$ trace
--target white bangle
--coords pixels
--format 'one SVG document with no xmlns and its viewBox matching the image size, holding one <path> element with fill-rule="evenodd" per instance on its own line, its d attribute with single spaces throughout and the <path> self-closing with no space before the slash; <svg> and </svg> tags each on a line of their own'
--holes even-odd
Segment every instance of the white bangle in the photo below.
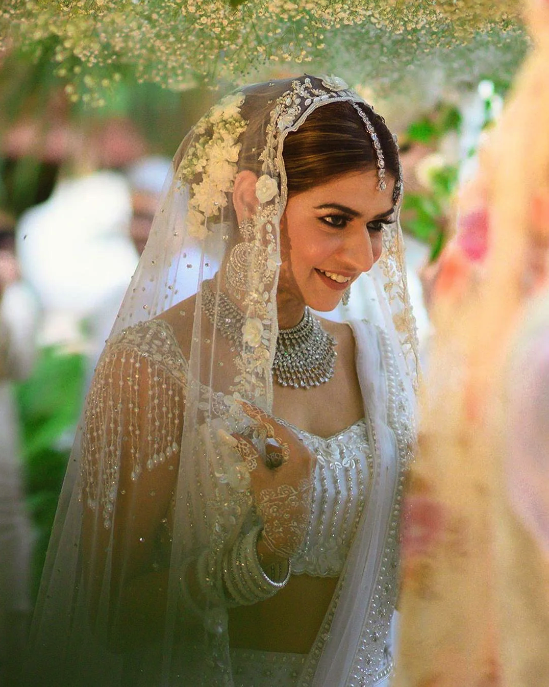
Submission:
<svg viewBox="0 0 549 687">
<path fill-rule="evenodd" d="M 231 550 L 225 554 L 223 564 L 223 576 L 226 588 L 233 600 L 239 605 L 250 605 L 271 597 L 288 584 L 291 573 L 291 567 L 289 559 L 286 573 L 281 581 L 272 580 L 266 573 L 261 565 L 257 552 L 257 544 L 259 535 L 261 531 L 261 526 L 257 526 L 248 532 L 239 536 Z"/>
</svg>

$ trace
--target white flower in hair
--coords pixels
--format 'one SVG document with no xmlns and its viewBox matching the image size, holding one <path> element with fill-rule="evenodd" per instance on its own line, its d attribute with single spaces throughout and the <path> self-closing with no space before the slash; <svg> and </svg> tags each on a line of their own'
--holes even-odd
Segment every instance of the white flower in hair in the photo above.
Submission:
<svg viewBox="0 0 549 687">
<path fill-rule="evenodd" d="M 199 184 L 193 184 L 192 188 L 193 192 L 193 196 L 191 200 L 191 205 L 197 210 L 203 213 L 207 217 L 217 215 L 221 207 L 225 207 L 228 201 L 223 189 L 219 189 L 212 183 L 210 179 L 206 179 Z"/>
<path fill-rule="evenodd" d="M 190 235 L 199 239 L 203 239 L 220 224 L 215 222 L 215 218 L 219 217 L 221 209 L 227 206 L 228 202 L 227 194 L 231 192 L 237 171 L 237 164 L 241 146 L 237 139 L 246 128 L 247 124 L 240 115 L 240 107 L 246 99 L 241 92 L 226 97 L 211 109 L 194 128 L 194 141 L 187 152 L 181 164 L 179 175 L 181 181 L 191 184 L 188 221 Z"/>
<path fill-rule="evenodd" d="M 211 166 L 209 177 L 212 185 L 223 191 L 232 191 L 235 174 L 235 167 L 232 163 L 222 160 Z"/>
<path fill-rule="evenodd" d="M 234 118 L 238 116 L 240 108 L 244 101 L 244 95 L 240 93 L 235 94 L 231 94 L 222 99 L 219 103 L 213 106 L 210 111 L 209 118 L 210 122 L 215 123 L 220 121 Z"/>
<path fill-rule="evenodd" d="M 188 235 L 202 241 L 207 236 L 208 232 L 206 225 L 206 219 L 203 214 L 193 209 L 189 209 L 187 218 L 188 224 Z"/>
<path fill-rule="evenodd" d="M 208 156 L 211 163 L 215 163 L 221 161 L 236 164 L 241 148 L 241 144 L 234 144 L 231 136 L 228 136 L 212 145 L 208 152 Z M 236 167 L 234 169 L 236 172 Z"/>
<path fill-rule="evenodd" d="M 260 203 L 266 203 L 276 196 L 278 192 L 278 185 L 275 179 L 274 179 L 268 175 L 263 175 L 256 181 L 256 196 Z"/>
<path fill-rule="evenodd" d="M 263 332 L 263 324 L 259 318 L 248 318 L 242 328 L 243 338 L 244 343 L 254 348 L 259 346 Z"/>
<path fill-rule="evenodd" d="M 324 76 L 321 79 L 322 84 L 330 90 L 334 91 L 338 91 L 345 90 L 349 88 L 348 84 L 342 79 L 334 75 Z"/>
</svg>

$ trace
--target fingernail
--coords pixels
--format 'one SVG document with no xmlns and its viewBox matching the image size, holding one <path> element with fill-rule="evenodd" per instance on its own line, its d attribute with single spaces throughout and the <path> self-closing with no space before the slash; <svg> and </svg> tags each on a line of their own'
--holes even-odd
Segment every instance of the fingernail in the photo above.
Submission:
<svg viewBox="0 0 549 687">
<path fill-rule="evenodd" d="M 238 445 L 237 439 L 223 429 L 218 429 L 217 434 L 219 439 L 228 445 L 234 448 Z"/>
</svg>

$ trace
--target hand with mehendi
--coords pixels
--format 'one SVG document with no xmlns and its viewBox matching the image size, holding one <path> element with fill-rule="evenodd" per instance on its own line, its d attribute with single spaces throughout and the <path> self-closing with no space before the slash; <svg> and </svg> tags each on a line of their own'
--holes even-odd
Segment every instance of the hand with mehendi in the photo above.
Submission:
<svg viewBox="0 0 549 687">
<path fill-rule="evenodd" d="M 251 440 L 240 434 L 232 434 L 237 441 L 236 447 L 250 471 L 251 488 L 257 509 L 264 523 L 261 540 L 269 551 L 276 556 L 289 559 L 299 550 L 304 538 L 310 514 L 315 457 L 294 432 L 257 407 L 241 401 L 244 412 L 256 422 L 267 437 L 265 455 L 261 455 Z"/>
</svg>

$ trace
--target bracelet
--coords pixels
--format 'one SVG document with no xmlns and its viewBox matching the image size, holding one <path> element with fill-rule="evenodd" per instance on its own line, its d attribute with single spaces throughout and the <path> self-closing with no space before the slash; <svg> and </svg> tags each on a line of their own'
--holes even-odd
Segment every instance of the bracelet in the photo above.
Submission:
<svg viewBox="0 0 549 687">
<path fill-rule="evenodd" d="M 281 575 L 280 564 L 272 565 L 270 571 L 274 579 L 268 576 L 261 566 L 257 552 L 257 545 L 258 537 L 261 531 L 261 526 L 257 526 L 239 537 L 230 551 L 225 554 L 223 561 L 223 579 L 227 590 L 234 601 L 239 605 L 250 605 L 271 597 L 288 584 L 291 573 L 291 565 L 289 559 L 285 574 Z M 278 581 L 280 577 L 284 578 Z"/>
</svg>

